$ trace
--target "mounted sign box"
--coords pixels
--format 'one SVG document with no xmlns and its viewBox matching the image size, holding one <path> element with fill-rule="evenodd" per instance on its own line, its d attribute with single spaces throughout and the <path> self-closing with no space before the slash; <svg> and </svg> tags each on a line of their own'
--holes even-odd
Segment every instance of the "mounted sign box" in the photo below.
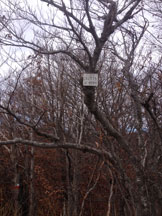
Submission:
<svg viewBox="0 0 162 216">
<path fill-rule="evenodd" d="M 83 73 L 83 86 L 98 86 L 98 74 L 94 73 L 89 74 L 85 73 L 84 75 Z"/>
</svg>

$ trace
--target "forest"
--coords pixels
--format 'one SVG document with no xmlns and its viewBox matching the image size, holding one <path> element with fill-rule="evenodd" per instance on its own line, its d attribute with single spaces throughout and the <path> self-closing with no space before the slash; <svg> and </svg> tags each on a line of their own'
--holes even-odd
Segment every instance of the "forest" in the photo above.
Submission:
<svg viewBox="0 0 162 216">
<path fill-rule="evenodd" d="M 0 0 L 0 134 L 0 216 L 158 216 L 162 216 L 162 83 L 162 0 L 39 0 L 35 1 L 25 0 Z M 96 83 L 85 82 L 85 77 L 96 77 Z"/>
</svg>

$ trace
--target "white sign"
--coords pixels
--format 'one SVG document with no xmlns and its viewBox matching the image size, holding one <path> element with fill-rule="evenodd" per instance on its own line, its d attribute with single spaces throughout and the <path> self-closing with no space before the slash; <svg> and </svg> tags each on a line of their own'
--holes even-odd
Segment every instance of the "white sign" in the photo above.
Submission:
<svg viewBox="0 0 162 216">
<path fill-rule="evenodd" d="M 98 86 L 98 74 L 94 73 L 89 74 L 85 73 L 84 75 L 83 73 L 83 86 Z"/>
</svg>

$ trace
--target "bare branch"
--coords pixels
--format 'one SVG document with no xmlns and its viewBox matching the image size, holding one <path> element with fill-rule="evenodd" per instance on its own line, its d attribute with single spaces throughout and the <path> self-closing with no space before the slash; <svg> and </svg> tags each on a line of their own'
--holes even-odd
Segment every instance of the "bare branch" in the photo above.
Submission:
<svg viewBox="0 0 162 216">
<path fill-rule="evenodd" d="M 90 27 L 89 29 L 86 25 L 82 24 L 84 23 L 79 20 L 79 18 L 78 20 L 76 16 L 74 16 L 74 14 L 68 11 L 64 5 L 65 4 L 60 5 L 55 3 L 54 1 L 46 0 L 41 0 L 42 2 L 46 2 L 48 4 L 53 6 L 57 8 L 62 12 L 64 13 L 62 14 L 67 14 L 68 17 L 70 17 L 84 29 L 88 32 L 90 32 Z"/>
<path fill-rule="evenodd" d="M 11 145 L 20 144 L 27 145 L 35 147 L 42 148 L 50 149 L 52 148 L 57 149 L 61 148 L 66 149 L 74 149 L 79 150 L 85 153 L 87 152 L 90 153 L 100 156 L 102 158 L 107 158 L 110 162 L 114 164 L 114 162 L 112 158 L 111 153 L 108 153 L 110 152 L 104 150 L 100 150 L 96 148 L 94 148 L 85 144 L 80 144 L 80 145 L 76 143 L 62 143 L 58 142 L 46 143 L 36 141 L 26 140 L 19 138 L 15 138 L 14 140 L 0 141 L 0 146 L 7 145 Z"/>
<path fill-rule="evenodd" d="M 37 124 L 36 125 L 32 125 L 29 123 L 22 121 L 20 117 L 19 117 L 15 114 L 7 107 L 7 108 L 1 105 L 0 104 L 0 108 L 6 111 L 6 113 L 10 115 L 14 118 L 16 119 L 16 121 L 22 125 L 26 126 L 34 130 L 34 132 L 38 135 L 46 138 L 52 140 L 57 141 L 60 139 L 56 136 L 53 136 L 53 135 L 42 132 L 41 132 L 36 128 Z"/>
</svg>

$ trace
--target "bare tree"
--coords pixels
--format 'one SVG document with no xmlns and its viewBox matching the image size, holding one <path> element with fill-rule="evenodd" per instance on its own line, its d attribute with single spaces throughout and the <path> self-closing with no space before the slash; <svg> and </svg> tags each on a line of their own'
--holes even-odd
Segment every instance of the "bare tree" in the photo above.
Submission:
<svg viewBox="0 0 162 216">
<path fill-rule="evenodd" d="M 93 1 L 89 0 L 79 1 L 54 1 L 42 0 L 42 5 L 46 5 L 50 15 L 44 16 L 38 6 L 37 10 L 33 11 L 30 6 L 22 7 L 14 2 L 1 2 L 8 10 L 8 14 L 4 17 L 11 20 L 7 26 L 5 20 L 1 18 L 1 24 L 9 36 L 0 38 L 3 46 L 21 47 L 31 49 L 38 56 L 37 63 L 39 70 L 38 76 L 34 77 L 37 87 L 35 91 L 39 90 L 42 94 L 35 92 L 36 114 L 30 122 L 31 114 L 26 119 L 16 113 L 14 107 L 1 103 L 0 108 L 23 126 L 32 129 L 35 135 L 47 139 L 50 143 L 20 138 L 0 142 L 1 145 L 22 143 L 21 144 L 45 148 L 62 148 L 66 150 L 67 174 L 69 173 L 73 155 L 74 159 L 73 174 L 73 182 L 68 175 L 68 195 L 69 201 L 67 215 L 78 215 L 78 209 L 72 209 L 73 200 L 78 205 L 76 189 L 77 188 L 78 158 L 76 151 L 71 155 L 69 149 L 91 152 L 101 157 L 104 162 L 109 164 L 108 172 L 112 179 L 112 186 L 109 201 L 113 195 L 114 175 L 118 173 L 117 183 L 122 192 L 121 184 L 127 193 L 122 196 L 124 201 L 123 214 L 144 216 L 161 214 L 160 203 L 160 196 L 153 193 L 161 188 L 156 180 L 151 180 L 155 167 L 158 168 L 160 162 L 161 142 L 161 116 L 157 114 L 160 110 L 158 92 L 155 86 L 160 85 L 157 79 L 161 65 L 152 66 L 147 61 L 147 56 L 144 56 L 143 64 L 140 63 L 142 56 L 139 45 L 147 28 L 147 21 L 143 12 L 143 1 L 138 0 L 134 1 Z M 95 73 L 99 75 L 99 84 L 97 88 L 90 86 L 86 87 L 82 85 L 82 77 L 84 73 Z M 100 138 L 100 143 L 91 141 L 90 146 L 86 139 L 89 127 L 95 137 Z M 25 31 L 25 26 L 31 26 L 33 30 L 32 36 L 28 38 Z M 128 164 L 131 168 L 134 178 L 127 171 Z M 19 28 L 16 28 L 18 20 L 23 20 Z M 150 133 L 157 138 L 153 141 L 151 136 L 147 137 Z M 83 198 L 80 214 L 82 214 L 84 203 Z M 111 212 L 109 202 L 108 206 L 107 215 Z M 12 101 L 9 97 L 8 104 Z M 49 127 L 50 122 L 54 125 Z M 158 206 L 155 211 L 154 205 Z M 92 189 L 88 188 L 87 193 Z M 134 141 L 134 137 L 139 138 Z M 71 183 L 76 184 L 71 187 Z M 157 177 L 161 178 L 159 173 Z M 115 172 L 111 173 L 114 168 Z"/>
</svg>

